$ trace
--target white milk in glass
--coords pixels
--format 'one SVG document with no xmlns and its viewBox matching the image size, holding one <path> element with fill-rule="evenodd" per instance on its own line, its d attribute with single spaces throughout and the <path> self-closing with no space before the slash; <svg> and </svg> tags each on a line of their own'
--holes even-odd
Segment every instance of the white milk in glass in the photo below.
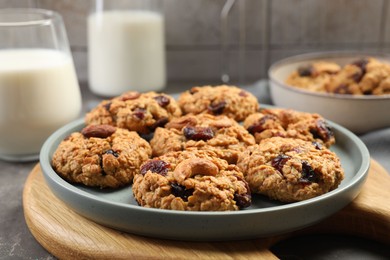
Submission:
<svg viewBox="0 0 390 260">
<path fill-rule="evenodd" d="M 78 117 L 81 109 L 81 99 L 78 82 L 71 57 L 59 51 L 46 49 L 9 49 L 0 51 L 0 154 L 15 155 L 36 154 L 48 136 L 59 127 Z"/>
<path fill-rule="evenodd" d="M 164 34 L 164 20 L 162 15 L 156 12 L 140 10 L 135 10 L 123 11 L 114 10 L 95 13 L 90 15 L 88 19 L 89 69 L 89 82 L 91 91 L 97 94 L 108 96 L 112 96 L 119 95 L 128 90 L 147 91 L 163 89 L 166 83 L 165 53 Z"/>
</svg>

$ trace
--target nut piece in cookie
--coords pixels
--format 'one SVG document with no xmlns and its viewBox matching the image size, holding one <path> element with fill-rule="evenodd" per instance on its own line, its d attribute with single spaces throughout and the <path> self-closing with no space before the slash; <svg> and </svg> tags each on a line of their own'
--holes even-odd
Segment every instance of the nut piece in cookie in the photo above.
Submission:
<svg viewBox="0 0 390 260">
<path fill-rule="evenodd" d="M 335 139 L 333 131 L 324 118 L 318 114 L 302 112 L 288 109 L 265 109 L 260 112 L 250 115 L 244 122 L 244 126 L 255 138 L 257 143 L 266 138 L 277 136 L 282 137 L 297 138 L 302 140 L 318 142 L 328 147 L 335 143 Z"/>
<path fill-rule="evenodd" d="M 332 76 L 340 71 L 341 67 L 338 64 L 331 62 L 320 61 L 300 67 L 295 71 L 287 78 L 285 83 L 288 85 L 299 88 L 311 91 L 322 92 L 326 92 L 326 88 L 329 83 Z"/>
<path fill-rule="evenodd" d="M 173 118 L 176 117 L 181 116 L 182 113 L 180 107 L 172 97 L 166 94 L 161 94 L 154 92 L 141 93 L 132 91 L 123 94 L 110 100 L 104 100 L 96 107 L 86 114 L 85 121 L 87 125 L 93 125 L 106 124 L 138 132 L 140 134 L 148 134 L 152 132 L 159 126 L 163 126 Z"/>
<path fill-rule="evenodd" d="M 87 186 L 105 188 L 115 188 L 126 185 L 131 183 L 135 174 L 139 173 L 139 168 L 142 163 L 150 158 L 152 152 L 150 145 L 135 132 L 119 128 L 109 125 L 92 125 L 86 127 L 79 132 L 75 132 L 66 138 L 61 142 L 53 155 L 52 162 L 52 166 L 55 172 L 66 180 L 73 183 L 80 183 Z"/>
<path fill-rule="evenodd" d="M 265 195 L 272 199 L 284 202 L 292 202 L 306 200 L 326 193 L 337 188 L 344 177 L 344 171 L 341 166 L 340 160 L 335 153 L 315 142 L 310 142 L 297 139 L 275 137 L 262 140 L 259 144 L 249 147 L 248 150 L 241 154 L 237 164 L 243 172 L 252 192 Z"/>
<path fill-rule="evenodd" d="M 142 165 L 140 173 L 135 176 L 134 183 L 132 188 L 134 196 L 140 205 L 146 207 L 175 210 L 192 211 L 225 211 L 238 210 L 250 206 L 251 202 L 251 193 L 248 185 L 238 167 L 234 165 L 230 165 L 224 160 L 217 158 L 212 152 L 192 150 L 192 151 L 175 152 L 169 153 L 163 156 L 149 160 Z"/>
<path fill-rule="evenodd" d="M 162 128 L 157 128 L 150 142 L 153 152 L 153 156 L 160 156 L 171 151 L 180 151 L 192 148 L 200 150 L 211 150 L 230 163 L 236 163 L 238 154 L 245 150 L 247 146 L 255 144 L 254 137 L 242 126 L 232 119 L 225 116 L 215 116 L 207 114 L 202 114 L 194 115 L 190 114 L 181 117 L 173 119 Z"/>
<path fill-rule="evenodd" d="M 201 86 L 193 87 L 188 91 L 182 93 L 179 97 L 178 102 L 184 114 L 200 114 L 205 113 L 215 115 L 225 115 L 237 121 L 243 121 L 248 115 L 257 111 L 259 106 L 257 98 L 252 94 L 244 90 L 234 86 L 221 85 L 219 86 Z"/>
</svg>

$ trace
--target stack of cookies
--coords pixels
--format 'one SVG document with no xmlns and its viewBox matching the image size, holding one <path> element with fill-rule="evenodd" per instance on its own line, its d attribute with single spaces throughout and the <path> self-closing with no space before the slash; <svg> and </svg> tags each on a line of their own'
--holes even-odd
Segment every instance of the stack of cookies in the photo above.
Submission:
<svg viewBox="0 0 390 260">
<path fill-rule="evenodd" d="M 344 173 L 337 155 L 328 148 L 336 142 L 332 130 L 320 115 L 300 112 L 284 109 L 260 109 L 257 98 L 253 94 L 234 86 L 223 85 L 194 87 L 182 93 L 177 100 L 166 94 L 151 92 L 146 93 L 128 92 L 112 99 L 103 101 L 85 116 L 86 127 L 79 132 L 73 133 L 61 142 L 53 155 L 52 164 L 54 170 L 67 181 L 95 187 L 116 189 L 128 185 L 132 185 L 133 195 L 140 206 L 165 209 L 195 211 L 217 211 L 238 210 L 250 207 L 253 193 L 257 193 L 282 202 L 293 202 L 313 198 L 337 188 L 344 177 Z"/>
</svg>

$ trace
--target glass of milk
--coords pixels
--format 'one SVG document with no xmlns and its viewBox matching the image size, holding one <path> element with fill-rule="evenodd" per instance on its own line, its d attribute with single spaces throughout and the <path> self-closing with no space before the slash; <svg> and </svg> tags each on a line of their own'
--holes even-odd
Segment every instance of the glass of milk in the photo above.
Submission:
<svg viewBox="0 0 390 260">
<path fill-rule="evenodd" d="M 164 26 L 164 17 L 160 9 L 161 0 L 129 0 L 125 1 L 111 0 L 95 0 L 87 21 L 88 33 L 88 56 L 89 82 L 90 90 L 97 95 L 110 97 L 119 95 L 126 91 L 133 90 L 142 92 L 162 90 L 165 86 L 166 82 L 166 72 Z"/>
<path fill-rule="evenodd" d="M 28 161 L 37 159 L 42 145 L 49 135 L 58 128 L 80 116 L 81 106 L 81 94 L 62 18 L 59 14 L 52 11 L 39 9 L 0 9 L 0 159 L 12 161 Z"/>
</svg>

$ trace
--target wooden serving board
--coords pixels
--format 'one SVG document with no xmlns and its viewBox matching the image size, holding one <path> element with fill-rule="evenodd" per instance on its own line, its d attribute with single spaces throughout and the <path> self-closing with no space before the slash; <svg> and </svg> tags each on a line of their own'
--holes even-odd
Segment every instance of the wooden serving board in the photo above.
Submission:
<svg viewBox="0 0 390 260">
<path fill-rule="evenodd" d="M 335 233 L 361 236 L 390 244 L 390 177 L 386 170 L 376 162 L 372 160 L 368 177 L 358 197 L 342 210 L 316 225 L 294 232 L 280 236 L 243 241 L 221 242 L 186 242 L 149 238 L 126 233 L 102 226 L 79 215 L 70 209 L 51 192 L 44 179 L 39 164 L 34 167 L 25 184 L 23 195 L 23 205 L 26 222 L 33 235 L 42 246 L 55 256 L 61 259 L 137 259 L 142 258 L 157 259 L 262 259 L 266 257 L 270 259 L 278 259 L 275 255 L 270 252 L 269 248 L 275 243 L 292 236 L 304 234 Z"/>
</svg>

